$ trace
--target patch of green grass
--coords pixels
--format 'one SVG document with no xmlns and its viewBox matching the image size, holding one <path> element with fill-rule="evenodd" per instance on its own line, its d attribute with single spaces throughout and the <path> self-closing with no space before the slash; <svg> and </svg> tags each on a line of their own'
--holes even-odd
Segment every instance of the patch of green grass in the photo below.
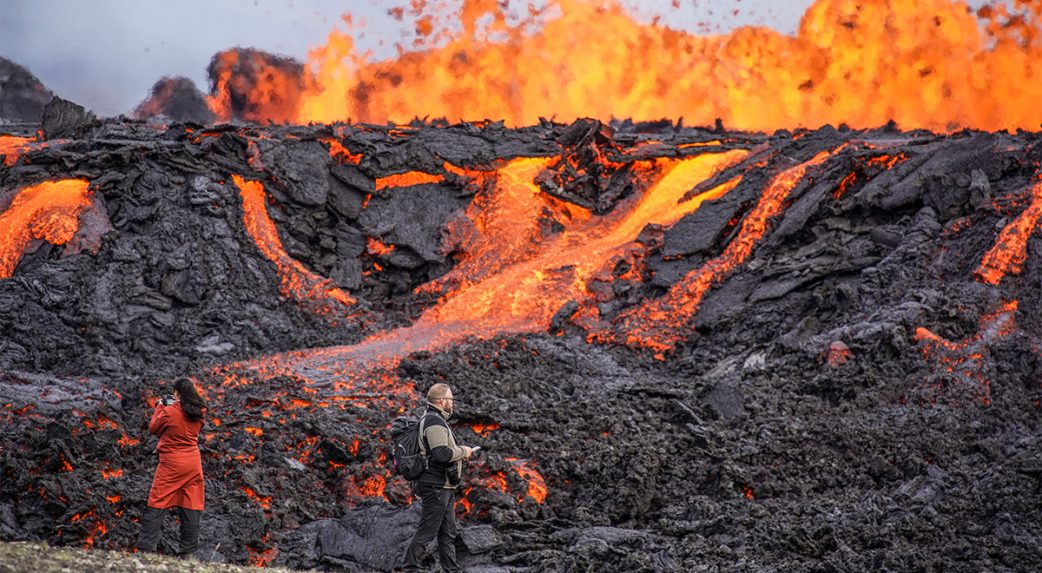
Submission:
<svg viewBox="0 0 1042 573">
<path fill-rule="evenodd" d="M 69 548 L 55 548 L 41 542 L 0 542 L 0 573 L 38 572 L 43 573 L 78 573 L 88 571 L 119 573 L 155 572 L 160 573 L 183 573 L 187 571 L 206 573 L 237 573 L 262 571 L 258 568 L 203 562 L 194 560 L 188 561 L 171 557 L 145 553 L 132 554 L 118 551 L 100 550 L 84 550 Z M 262 569 L 267 572 L 288 573 L 289 569 Z"/>
</svg>

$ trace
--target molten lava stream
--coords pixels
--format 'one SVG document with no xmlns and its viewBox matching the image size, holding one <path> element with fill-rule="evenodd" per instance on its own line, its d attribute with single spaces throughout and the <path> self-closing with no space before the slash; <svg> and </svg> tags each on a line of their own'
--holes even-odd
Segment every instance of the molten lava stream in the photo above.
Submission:
<svg viewBox="0 0 1042 573">
<path fill-rule="evenodd" d="M 722 153 L 712 153 L 672 162 L 661 177 L 641 195 L 622 203 L 606 216 L 595 216 L 546 196 L 533 181 L 550 160 L 543 158 L 518 158 L 499 169 L 496 185 L 487 195 L 474 198 L 475 209 L 467 212 L 476 229 L 465 246 L 466 258 L 446 276 L 448 284 L 457 285 L 410 327 L 375 334 L 357 345 L 300 351 L 277 361 L 311 380 L 328 378 L 331 368 L 339 376 L 357 376 L 359 371 L 379 365 L 394 364 L 398 358 L 414 351 L 438 348 L 469 337 L 486 338 L 502 332 L 532 332 L 546 329 L 553 314 L 569 300 L 588 301 L 593 297 L 586 287 L 587 281 L 625 251 L 647 224 L 671 225 L 700 206 L 702 202 L 721 196 L 736 185 L 736 179 L 681 203 L 682 196 L 715 173 L 744 159 L 749 152 L 738 150 Z M 552 200 L 564 218 L 572 223 L 558 234 L 544 239 L 538 232 L 537 216 Z"/>
<path fill-rule="evenodd" d="M 1027 246 L 1028 240 L 1037 227 L 1042 216 L 1042 178 L 1031 188 L 1031 203 L 1016 219 L 1002 230 L 995 244 L 984 256 L 975 274 L 979 281 L 996 286 L 1006 274 L 1019 274 L 1023 263 L 1027 257 Z"/>
<path fill-rule="evenodd" d="M 263 254 L 276 265 L 280 281 L 280 291 L 284 296 L 301 301 L 309 300 L 324 303 L 336 302 L 346 306 L 355 304 L 355 299 L 342 290 L 332 285 L 332 281 L 321 277 L 308 270 L 285 252 L 274 223 L 270 218 L 265 207 L 265 194 L 263 186 L 259 181 L 245 181 L 240 175 L 232 175 L 233 181 L 240 190 L 243 202 L 244 222 L 246 229 Z"/>
<path fill-rule="evenodd" d="M 5 212 L 0 215 L 0 279 L 10 277 L 32 239 L 43 239 L 55 245 L 64 244 L 71 240 L 78 228 L 78 219 L 81 212 L 90 205 L 89 182 L 78 179 L 68 179 L 42 183 L 27 187 L 18 192 Z"/>
<path fill-rule="evenodd" d="M 767 230 L 769 220 L 781 211 L 784 202 L 794 187 L 802 180 L 807 169 L 822 163 L 839 149 L 829 152 L 821 152 L 809 161 L 788 169 L 775 176 L 762 195 L 758 203 L 742 222 L 740 232 L 719 256 L 709 261 L 699 268 L 691 271 L 671 288 L 665 296 L 648 302 L 623 316 L 622 323 L 628 344 L 652 349 L 661 353 L 672 349 L 685 330 L 681 326 L 697 313 L 703 298 L 710 287 L 724 279 L 730 272 L 745 261 L 751 253 L 753 248 Z"/>
<path fill-rule="evenodd" d="M 35 141 L 34 138 L 5 135 L 0 135 L 0 155 L 4 156 L 3 164 L 8 167 L 13 166 L 24 152 L 32 148 Z"/>
<path fill-rule="evenodd" d="M 402 187 L 424 184 L 436 184 L 444 181 L 444 176 L 417 171 L 411 171 L 403 173 L 377 178 L 375 184 L 376 191 L 380 191 L 387 188 Z"/>
</svg>

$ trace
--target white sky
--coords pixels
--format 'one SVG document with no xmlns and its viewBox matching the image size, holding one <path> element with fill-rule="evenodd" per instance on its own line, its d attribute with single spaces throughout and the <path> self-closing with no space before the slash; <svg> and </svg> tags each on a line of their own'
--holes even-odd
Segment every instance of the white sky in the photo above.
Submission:
<svg viewBox="0 0 1042 573">
<path fill-rule="evenodd" d="M 187 76 L 203 91 L 208 91 L 206 68 L 214 52 L 237 46 L 252 47 L 305 61 L 308 49 L 323 44 L 332 27 L 343 27 L 339 16 L 349 12 L 366 25 L 356 37 L 360 48 L 373 50 L 375 60 L 392 56 L 396 42 L 408 45 L 409 31 L 387 14 L 389 8 L 408 4 L 407 0 L 343 1 L 325 0 L 0 0 L 0 55 L 29 68 L 49 89 L 104 116 L 130 112 L 147 96 L 153 84 L 163 76 Z M 801 16 L 813 0 L 678 0 L 679 8 L 672 8 L 672 0 L 622 0 L 643 15 L 661 14 L 666 25 L 695 32 L 726 31 L 741 25 L 766 25 L 788 34 L 794 32 Z M 516 0 L 512 5 L 526 5 Z"/>
</svg>

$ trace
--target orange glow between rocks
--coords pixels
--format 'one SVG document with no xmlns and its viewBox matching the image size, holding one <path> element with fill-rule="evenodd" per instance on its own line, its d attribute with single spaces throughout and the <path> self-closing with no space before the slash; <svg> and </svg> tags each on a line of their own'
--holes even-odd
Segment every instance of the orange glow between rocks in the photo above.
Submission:
<svg viewBox="0 0 1042 573">
<path fill-rule="evenodd" d="M 248 497 L 258 503 L 262 508 L 266 510 L 270 509 L 270 505 L 272 498 L 271 496 L 262 496 L 257 494 L 253 489 L 248 486 L 242 485 L 244 486 L 240 486 L 240 490 L 244 492 Z"/>
<path fill-rule="evenodd" d="M 1003 303 L 996 310 L 984 314 L 980 319 L 980 330 L 972 336 L 957 342 L 950 341 L 941 337 L 924 327 L 917 327 L 913 338 L 920 344 L 924 358 L 949 374 L 960 374 L 980 385 L 980 402 L 985 405 L 990 404 L 990 381 L 985 372 L 985 356 L 988 352 L 988 348 L 994 341 L 1012 334 L 1016 331 L 1015 316 L 1019 306 L 1019 301 L 1014 300 Z"/>
<path fill-rule="evenodd" d="M 1038 227 L 1040 218 L 1042 218 L 1042 178 L 1031 189 L 1029 206 L 1012 222 L 1003 228 L 994 246 L 984 255 L 980 264 L 975 273 L 978 280 L 987 284 L 997 285 L 1006 274 L 1019 274 L 1027 256 L 1027 246 L 1028 240 Z"/>
<path fill-rule="evenodd" d="M 483 437 L 487 437 L 491 432 L 500 429 L 500 425 L 495 423 L 490 423 L 488 424 L 473 424 L 470 426 L 473 431 L 479 435 Z"/>
<path fill-rule="evenodd" d="M 730 33 L 701 36 L 635 20 L 617 1 L 550 0 L 546 9 L 530 9 L 527 17 L 512 18 L 509 3 L 465 0 L 458 14 L 448 14 L 443 3 L 417 2 L 402 12 L 422 32 L 411 51 L 401 50 L 395 60 L 371 61 L 357 50 L 351 33 L 333 29 L 323 45 L 310 52 L 303 79 L 254 61 L 258 83 L 249 94 L 244 118 L 253 121 L 405 123 L 415 117 L 444 117 L 450 120 L 504 119 L 509 125 L 531 125 L 548 116 L 566 123 L 580 117 L 650 119 L 683 117 L 690 124 L 711 125 L 719 117 L 728 128 L 767 131 L 845 123 L 854 128 L 879 127 L 892 119 L 904 129 L 923 128 L 945 132 L 967 127 L 989 130 L 1036 129 L 1042 120 L 1042 82 L 1023 80 L 1042 77 L 1042 34 L 1038 33 L 1041 10 L 1036 3 L 1017 3 L 1024 21 L 1008 23 L 999 9 L 988 7 L 976 16 L 966 3 L 947 0 L 817 0 L 804 14 L 795 36 L 785 35 L 764 27 L 742 27 Z M 230 86 L 244 93 L 251 87 L 229 73 L 239 56 L 224 52 L 210 105 L 223 120 L 230 114 Z"/>
<path fill-rule="evenodd" d="M 356 301 L 352 296 L 332 284 L 332 282 L 308 270 L 285 252 L 274 223 L 268 215 L 265 204 L 265 194 L 263 186 L 259 181 L 245 181 L 240 175 L 233 175 L 232 179 L 241 192 L 243 203 L 245 227 L 263 254 L 276 265 L 280 280 L 280 290 L 284 296 L 301 301 L 315 301 L 321 303 L 338 303 L 345 306 L 353 306 Z"/>
<path fill-rule="evenodd" d="M 516 465 L 515 470 L 521 478 L 528 482 L 528 488 L 525 495 L 533 499 L 536 503 L 541 504 L 545 503 L 546 498 L 548 491 L 543 477 L 533 466 L 530 460 L 520 460 L 513 458 L 504 458 Z M 523 500 L 524 496 L 520 496 L 519 503 Z"/>
<path fill-rule="evenodd" d="M 104 468 L 99 471 L 104 479 L 108 480 L 120 477 L 123 477 L 124 473 L 123 469 L 119 468 L 111 469 L 113 468 Z"/>
<path fill-rule="evenodd" d="M 364 480 L 359 486 L 359 490 L 365 495 L 371 497 L 383 497 L 386 486 L 386 481 L 384 476 L 380 475 L 375 475 Z"/>
<path fill-rule="evenodd" d="M 358 165 L 363 158 L 363 154 L 354 154 L 344 147 L 338 140 L 331 138 L 320 138 L 319 141 L 326 143 L 329 147 L 330 156 L 342 164 L 351 164 Z"/>
<path fill-rule="evenodd" d="M 250 564 L 254 567 L 261 568 L 265 568 L 274 560 L 277 555 L 277 548 L 274 547 L 262 550 L 258 550 L 251 547 L 247 546 L 248 558 Z"/>
<path fill-rule="evenodd" d="M 389 255 L 394 252 L 394 245 L 387 245 L 374 238 L 370 237 L 367 240 L 367 249 L 370 254 L 380 256 Z"/>
<path fill-rule="evenodd" d="M 23 188 L 15 196 L 7 210 L 0 214 L 0 279 L 10 277 L 32 239 L 42 239 L 52 244 L 59 245 L 69 242 L 78 230 L 78 219 L 83 210 L 91 205 L 88 181 L 80 179 L 66 179 L 57 181 L 45 182 Z"/>
<path fill-rule="evenodd" d="M 140 439 L 131 437 L 124 433 L 117 441 L 117 444 L 122 448 L 126 448 L 134 446 L 140 444 Z"/>
</svg>

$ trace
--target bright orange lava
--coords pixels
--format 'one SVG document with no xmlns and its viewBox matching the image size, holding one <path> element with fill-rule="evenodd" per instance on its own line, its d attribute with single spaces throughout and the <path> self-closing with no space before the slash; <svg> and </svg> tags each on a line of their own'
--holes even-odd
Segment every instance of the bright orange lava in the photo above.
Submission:
<svg viewBox="0 0 1042 573">
<path fill-rule="evenodd" d="M 684 323 L 694 316 L 710 287 L 724 279 L 730 272 L 745 261 L 767 229 L 770 219 L 779 214 L 787 197 L 794 187 L 802 180 L 807 169 L 820 164 L 831 156 L 831 152 L 821 152 L 809 161 L 788 169 L 777 175 L 762 194 L 757 205 L 742 222 L 740 232 L 728 245 L 722 254 L 690 272 L 672 287 L 665 296 L 650 301 L 632 311 L 627 312 L 623 319 L 626 328 L 628 344 L 650 348 L 659 352 L 670 350 L 682 337 Z"/>
<path fill-rule="evenodd" d="M 794 37 L 761 27 L 744 27 L 727 34 L 701 36 L 635 20 L 616 0 L 549 0 L 543 9 L 529 8 L 528 16 L 512 17 L 509 2 L 465 0 L 458 14 L 446 13 L 446 3 L 416 2 L 404 13 L 414 19 L 419 36 L 413 52 L 403 49 L 395 60 L 371 62 L 356 50 L 353 36 L 336 29 L 310 54 L 303 79 L 261 63 L 254 63 L 256 81 L 243 112 L 252 121 L 405 123 L 415 117 L 444 117 L 450 120 L 504 119 L 509 125 L 531 125 L 548 116 L 566 122 L 581 117 L 625 117 L 641 120 L 682 117 L 691 124 L 711 125 L 717 117 L 728 127 L 744 130 L 771 130 L 845 123 L 856 128 L 878 127 L 892 119 L 905 129 L 924 128 L 943 132 L 969 126 L 986 130 L 1037 129 L 1042 119 L 1042 35 L 1038 31 L 1042 9 L 1038 2 L 1017 1 L 1019 20 L 990 5 L 977 18 L 966 3 L 948 0 L 817 0 L 805 13 Z M 227 73 L 235 62 L 229 60 L 217 80 L 211 107 L 222 120 L 230 119 L 230 86 L 244 92 L 251 87 Z M 226 52 L 221 58 L 234 61 L 238 55 Z"/>
<path fill-rule="evenodd" d="M 1014 221 L 1003 228 L 994 246 L 984 255 L 980 264 L 975 273 L 978 279 L 986 284 L 997 285 L 1006 274 L 1020 274 L 1021 266 L 1027 258 L 1027 247 L 1028 239 L 1037 228 L 1042 217 L 1042 179 L 1031 188 L 1031 203 Z"/>
<path fill-rule="evenodd" d="M 34 138 L 4 135 L 0 135 L 0 154 L 5 156 L 3 164 L 9 167 L 14 165 L 22 154 L 27 150 L 31 148 L 35 140 Z"/>
<path fill-rule="evenodd" d="M 535 469 L 530 461 L 511 458 L 504 458 L 515 464 L 515 469 L 520 476 L 528 482 L 528 488 L 525 495 L 532 498 L 535 502 L 541 504 L 545 503 L 546 497 L 548 491 L 543 476 Z M 518 500 L 520 502 L 524 496 Z"/>
<path fill-rule="evenodd" d="M 554 313 L 570 300 L 587 301 L 597 296 L 587 287 L 627 253 L 636 237 L 649 224 L 670 225 L 699 207 L 703 201 L 722 195 L 729 187 L 718 188 L 682 203 L 681 199 L 688 191 L 720 169 L 738 162 L 747 155 L 745 151 L 730 151 L 666 163 L 665 173 L 640 196 L 630 199 L 605 216 L 593 216 L 587 211 L 552 201 L 533 181 L 549 160 L 519 158 L 500 169 L 494 192 L 474 199 L 475 208 L 467 211 L 477 232 L 468 236 L 463 260 L 441 280 L 454 287 L 408 331 L 437 330 L 450 340 L 458 336 L 485 336 L 504 331 L 519 332 L 545 329 Z M 559 221 L 567 226 L 558 234 L 544 237 L 538 214 L 556 208 Z M 410 336 L 406 331 L 394 336 Z"/>
<path fill-rule="evenodd" d="M 344 147 L 338 140 L 331 138 L 322 138 L 319 140 L 329 145 L 330 156 L 334 159 L 342 163 L 347 163 L 356 165 L 360 163 L 363 157 L 362 154 L 354 154 Z"/>
<path fill-rule="evenodd" d="M 409 171 L 409 172 L 381 177 L 376 179 L 376 190 L 379 191 L 391 187 L 404 187 L 422 184 L 435 184 L 444 181 L 444 176 L 417 171 Z"/>
<path fill-rule="evenodd" d="M 334 301 L 347 306 L 355 304 L 356 300 L 344 291 L 333 285 L 329 279 L 323 278 L 308 270 L 285 252 L 274 223 L 268 215 L 265 204 L 265 194 L 263 186 L 259 181 L 245 181 L 240 175 L 232 175 L 233 181 L 240 190 L 243 202 L 245 227 L 263 254 L 276 265 L 280 280 L 280 290 L 284 296 L 303 301 L 329 302 Z"/>
<path fill-rule="evenodd" d="M 89 182 L 78 179 L 67 179 L 57 181 L 45 182 L 22 189 L 14 198 L 7 210 L 0 215 L 0 279 L 10 277 L 32 239 L 43 239 L 52 244 L 65 244 L 74 236 L 78 228 L 78 218 L 82 211 L 90 205 Z"/>
</svg>

